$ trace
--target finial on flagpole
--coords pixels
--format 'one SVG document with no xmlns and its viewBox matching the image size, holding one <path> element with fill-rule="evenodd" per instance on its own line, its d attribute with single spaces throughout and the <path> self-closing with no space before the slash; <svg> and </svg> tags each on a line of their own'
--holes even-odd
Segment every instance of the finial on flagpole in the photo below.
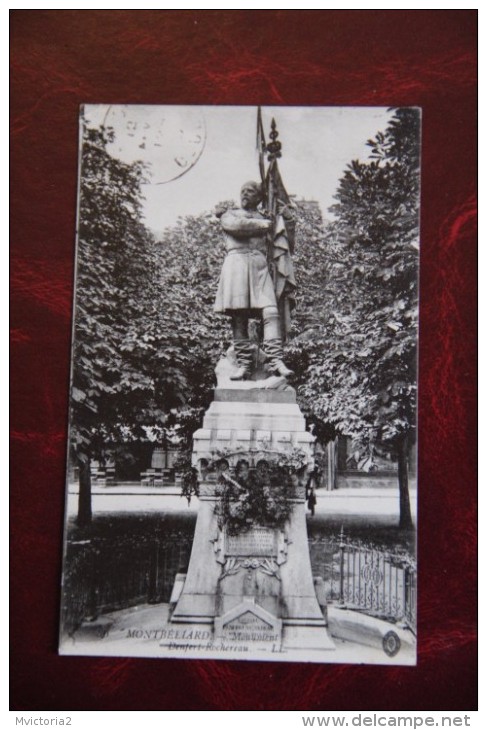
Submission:
<svg viewBox="0 0 487 730">
<path fill-rule="evenodd" d="M 276 123 L 274 118 L 272 118 L 271 125 L 271 130 L 269 135 L 272 141 L 268 143 L 266 148 L 268 153 L 268 161 L 270 162 L 273 160 L 281 157 L 281 151 L 282 147 L 281 142 L 277 140 L 279 134 L 276 128 Z"/>
</svg>

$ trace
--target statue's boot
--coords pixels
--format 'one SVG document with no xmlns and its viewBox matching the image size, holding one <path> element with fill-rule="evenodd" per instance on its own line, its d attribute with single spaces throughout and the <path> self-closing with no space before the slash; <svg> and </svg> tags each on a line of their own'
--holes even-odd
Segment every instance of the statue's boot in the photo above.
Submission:
<svg viewBox="0 0 487 730">
<path fill-rule="evenodd" d="M 238 368 L 230 377 L 231 380 L 242 380 L 248 378 L 251 374 L 254 355 L 254 347 L 249 339 L 236 340 L 234 342 L 234 346 L 236 358 L 238 364 Z"/>
<path fill-rule="evenodd" d="M 268 360 L 268 367 L 272 373 L 284 377 L 288 377 L 294 374 L 294 372 L 286 366 L 282 360 L 283 354 L 282 342 L 280 338 L 272 338 L 264 341 L 263 344 L 263 348 Z"/>
</svg>

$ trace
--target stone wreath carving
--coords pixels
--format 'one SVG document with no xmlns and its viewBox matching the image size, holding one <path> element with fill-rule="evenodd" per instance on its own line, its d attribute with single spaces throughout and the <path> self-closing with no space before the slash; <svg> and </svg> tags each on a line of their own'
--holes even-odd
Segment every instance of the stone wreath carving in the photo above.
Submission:
<svg viewBox="0 0 487 730">
<path fill-rule="evenodd" d="M 280 580 L 279 567 L 274 560 L 267 558 L 239 558 L 229 557 L 226 561 L 222 568 L 222 571 L 218 581 L 220 581 L 228 576 L 236 574 L 242 569 L 247 569 L 259 570 L 268 575 L 273 576 Z"/>
</svg>

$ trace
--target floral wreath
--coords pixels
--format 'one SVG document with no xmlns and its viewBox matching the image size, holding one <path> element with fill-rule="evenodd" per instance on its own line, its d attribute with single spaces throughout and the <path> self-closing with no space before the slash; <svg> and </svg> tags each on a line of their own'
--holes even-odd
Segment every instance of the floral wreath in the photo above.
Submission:
<svg viewBox="0 0 487 730">
<path fill-rule="evenodd" d="M 293 509 L 293 502 L 298 484 L 298 473 L 308 465 L 309 457 L 303 450 L 295 449 L 289 453 L 264 448 L 257 450 L 259 454 L 269 455 L 269 460 L 261 459 L 252 470 L 244 457 L 237 463 L 234 476 L 229 475 L 226 457 L 239 455 L 250 456 L 249 451 L 218 451 L 212 453 L 212 457 L 206 468 L 208 472 L 217 471 L 218 475 L 216 494 L 217 502 L 215 509 L 220 530 L 225 528 L 228 534 L 237 534 L 248 530 L 256 525 L 282 527 L 289 518 Z M 192 495 L 199 496 L 198 470 L 186 461 L 182 479 L 181 494 L 190 502 Z"/>
</svg>

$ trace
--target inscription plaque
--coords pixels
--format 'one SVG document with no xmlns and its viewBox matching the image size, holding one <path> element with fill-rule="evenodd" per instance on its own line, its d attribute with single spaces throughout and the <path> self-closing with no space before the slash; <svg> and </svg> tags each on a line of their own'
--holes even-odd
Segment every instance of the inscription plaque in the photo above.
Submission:
<svg viewBox="0 0 487 730">
<path fill-rule="evenodd" d="M 252 630 L 267 631 L 272 630 L 273 627 L 267 622 L 263 621 L 262 619 L 251 612 L 248 611 L 228 622 L 223 624 L 223 628 L 227 630 L 240 630 L 245 629 Z"/>
<path fill-rule="evenodd" d="M 246 597 L 243 602 L 229 611 L 223 616 L 215 618 L 215 636 L 229 642 L 234 643 L 272 644 L 280 645 L 282 634 L 282 621 L 255 603 L 254 599 Z"/>
<path fill-rule="evenodd" d="M 277 555 L 277 534 L 273 529 L 261 527 L 255 527 L 248 532 L 238 535 L 226 535 L 225 544 L 225 554 L 229 556 L 268 557 L 273 557 Z"/>
<path fill-rule="evenodd" d="M 265 621 L 251 612 L 248 611 L 228 622 L 223 624 L 223 628 L 221 637 L 230 641 L 243 642 L 276 642 L 280 641 L 280 632 L 276 627 Z"/>
</svg>

